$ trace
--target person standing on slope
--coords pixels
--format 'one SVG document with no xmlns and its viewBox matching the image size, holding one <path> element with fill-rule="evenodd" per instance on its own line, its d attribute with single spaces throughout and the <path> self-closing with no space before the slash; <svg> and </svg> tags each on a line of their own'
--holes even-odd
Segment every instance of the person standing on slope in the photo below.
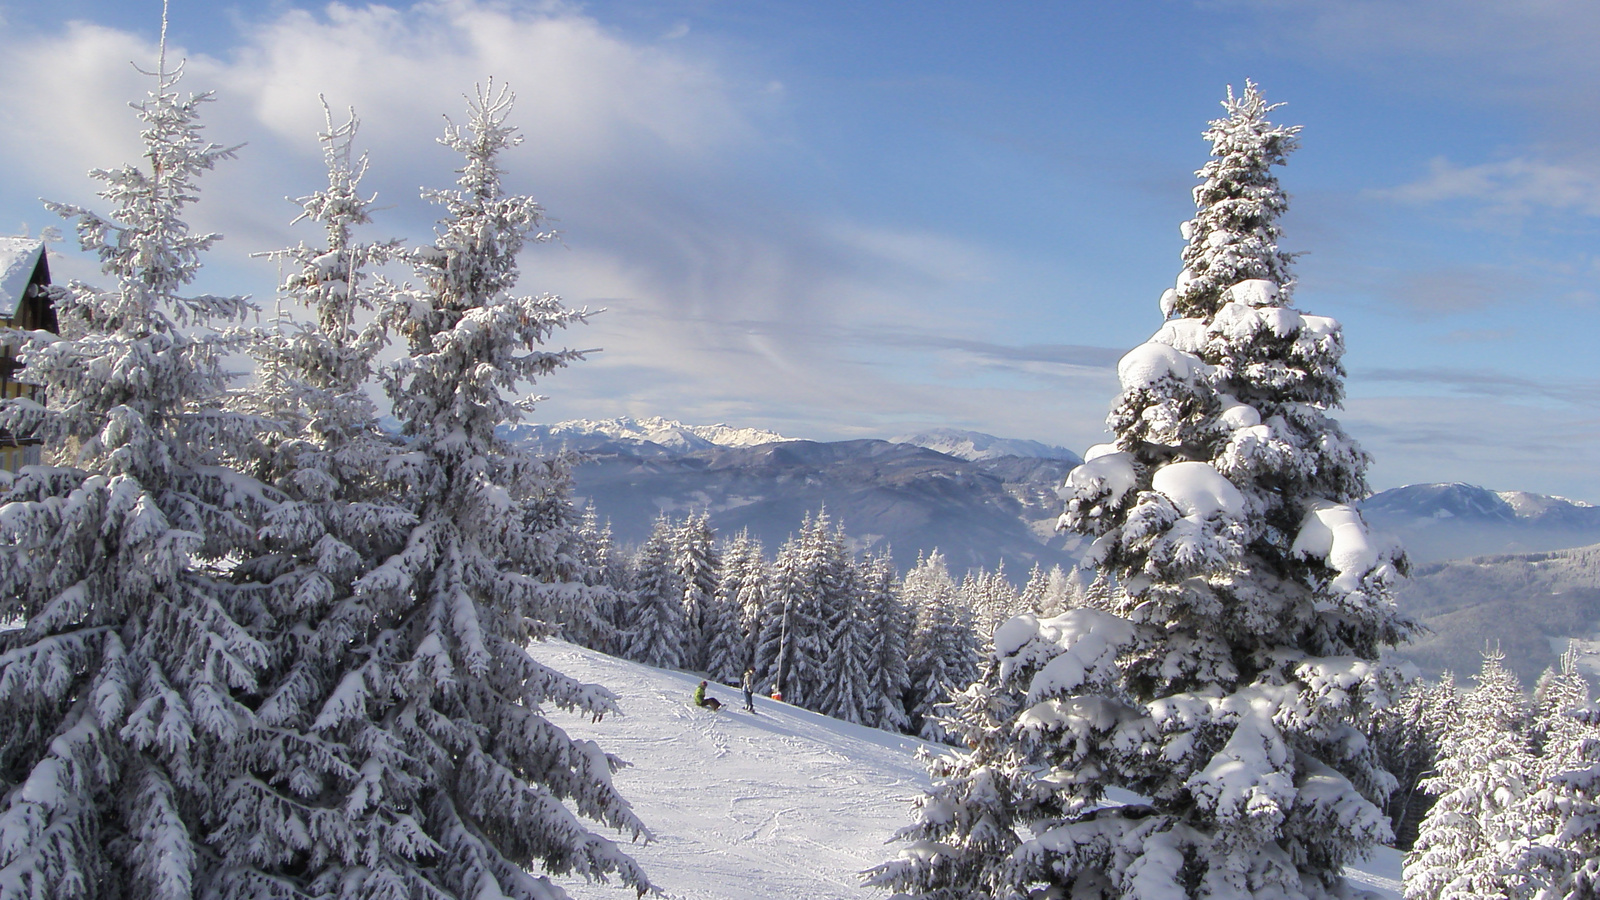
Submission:
<svg viewBox="0 0 1600 900">
<path fill-rule="evenodd" d="M 753 668 L 747 668 L 743 674 L 741 685 L 744 697 L 744 707 L 746 711 L 754 713 L 753 699 L 754 693 L 754 672 Z"/>
</svg>

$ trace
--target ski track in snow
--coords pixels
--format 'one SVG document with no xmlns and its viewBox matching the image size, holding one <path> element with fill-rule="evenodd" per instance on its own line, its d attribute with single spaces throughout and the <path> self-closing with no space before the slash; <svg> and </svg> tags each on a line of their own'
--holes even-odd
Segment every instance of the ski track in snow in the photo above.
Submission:
<svg viewBox="0 0 1600 900">
<path fill-rule="evenodd" d="M 920 747 L 933 747 L 913 738 L 854 725 L 758 697 L 756 716 L 743 711 L 740 690 L 715 684 L 707 691 L 725 704 L 718 713 L 694 707 L 689 699 L 700 677 L 623 661 L 556 640 L 535 644 L 530 651 L 541 662 L 579 681 L 601 684 L 617 694 L 622 713 L 593 724 L 585 717 L 547 708 L 550 718 L 574 737 L 596 740 L 604 748 L 633 764 L 614 775 L 615 784 L 652 831 L 653 841 L 627 847 L 667 898 L 703 900 L 886 900 L 889 892 L 861 886 L 859 872 L 898 853 L 888 837 L 911 820 L 911 800 L 928 786 L 926 767 L 914 757 Z M 1399 853 L 1382 849 L 1372 863 L 1349 873 L 1356 884 L 1384 898 L 1399 898 Z M 580 879 L 555 879 L 577 900 L 615 900 L 632 894 L 614 885 L 589 884 Z"/>
</svg>

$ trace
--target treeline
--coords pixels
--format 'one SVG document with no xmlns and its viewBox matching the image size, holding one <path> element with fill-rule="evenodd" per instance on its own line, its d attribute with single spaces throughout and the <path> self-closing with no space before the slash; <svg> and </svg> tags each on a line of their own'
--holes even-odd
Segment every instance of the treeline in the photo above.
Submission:
<svg viewBox="0 0 1600 900">
<path fill-rule="evenodd" d="M 1448 671 L 1438 682 L 1413 681 L 1399 701 L 1380 713 L 1368 731 L 1372 744 L 1398 782 L 1387 808 L 1399 848 L 1410 851 L 1404 868 L 1407 899 L 1496 896 L 1522 898 L 1593 896 L 1600 883 L 1600 859 L 1594 854 L 1600 833 L 1600 807 L 1594 799 L 1600 776 L 1595 760 L 1600 747 L 1600 716 L 1574 650 L 1568 649 L 1557 666 L 1546 670 L 1528 694 L 1498 651 L 1486 652 L 1471 687 L 1463 689 Z"/>
<path fill-rule="evenodd" d="M 807 516 L 800 528 L 770 558 L 762 544 L 745 532 L 719 537 L 703 513 L 680 520 L 660 517 L 643 545 L 631 553 L 616 546 L 591 505 L 585 513 L 581 545 L 590 556 L 583 567 L 614 591 L 592 620 L 569 625 L 569 636 L 593 648 L 650 665 L 699 672 L 716 681 L 736 686 L 751 669 L 759 692 L 845 721 L 947 741 L 936 707 L 975 679 L 995 626 L 1021 611 L 1050 616 L 1086 603 L 1091 593 L 1077 572 L 1035 565 L 1022 588 L 1011 583 L 1003 569 L 969 571 L 959 582 L 949 573 L 945 557 L 937 551 L 921 557 L 902 579 L 889 553 L 854 555 L 846 531 L 824 511 Z"/>
</svg>

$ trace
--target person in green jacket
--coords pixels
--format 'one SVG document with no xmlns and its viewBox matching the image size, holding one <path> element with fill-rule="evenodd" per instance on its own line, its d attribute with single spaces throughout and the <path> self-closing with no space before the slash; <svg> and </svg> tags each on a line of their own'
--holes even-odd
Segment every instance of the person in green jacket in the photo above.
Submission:
<svg viewBox="0 0 1600 900">
<path fill-rule="evenodd" d="M 694 691 L 693 698 L 695 705 L 708 708 L 714 711 L 719 710 L 721 705 L 720 701 L 713 697 L 707 697 L 706 692 L 708 685 L 708 681 L 702 680 Z"/>
</svg>

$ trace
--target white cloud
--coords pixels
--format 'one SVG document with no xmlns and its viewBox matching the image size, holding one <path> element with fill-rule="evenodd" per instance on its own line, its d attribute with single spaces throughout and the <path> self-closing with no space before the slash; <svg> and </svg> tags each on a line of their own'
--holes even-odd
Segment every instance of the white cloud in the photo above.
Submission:
<svg viewBox="0 0 1600 900">
<path fill-rule="evenodd" d="M 1525 218 L 1538 212 L 1567 212 L 1590 216 L 1600 215 L 1600 170 L 1582 161 L 1554 162 L 1524 157 L 1467 166 L 1458 165 L 1441 157 L 1430 162 L 1428 175 L 1413 183 L 1373 193 L 1405 203 L 1432 204 L 1466 201 L 1483 206 L 1480 214 L 1495 218 Z"/>
<path fill-rule="evenodd" d="M 1600 57 L 1593 49 L 1600 41 L 1600 5 L 1584 0 L 1345 0 L 1332 3 L 1315 0 L 1223 0 L 1205 5 L 1224 8 L 1247 7 L 1262 13 L 1263 45 L 1275 52 L 1310 53 L 1386 82 L 1398 93 L 1440 90 L 1457 97 L 1463 91 L 1572 119 L 1575 105 L 1597 108 L 1594 86 L 1600 85 Z"/>
<path fill-rule="evenodd" d="M 526 144 L 505 158 L 510 187 L 540 196 L 565 233 L 564 243 L 531 248 L 524 259 L 524 290 L 560 292 L 572 305 L 610 308 L 564 338 L 573 345 L 606 350 L 537 389 L 553 396 L 542 416 L 668 414 L 691 420 L 740 419 L 822 437 L 885 432 L 927 417 L 1081 443 L 1068 419 L 1097 434 L 1110 390 L 1097 382 L 1085 400 L 1061 399 L 1063 381 L 1097 378 L 1032 349 L 991 345 L 969 317 L 974 294 L 1004 262 L 966 236 L 819 217 L 786 191 L 745 174 L 779 151 L 767 134 L 788 100 L 769 72 L 750 73 L 717 59 L 694 40 L 632 42 L 573 6 L 448 0 L 405 7 L 331 5 L 317 13 L 291 9 L 249 26 L 232 47 L 172 51 L 190 57 L 185 89 L 215 89 L 219 101 L 206 110 L 207 134 L 222 142 L 248 141 L 239 158 L 205 177 L 193 224 L 228 235 L 207 261 L 205 290 L 271 292 L 272 266 L 244 261 L 244 255 L 310 236 L 286 227 L 296 210 L 278 198 L 306 193 L 322 180 L 315 134 L 323 125 L 317 95 L 359 112 L 373 167 L 365 185 L 382 195 L 375 233 L 426 241 L 435 211 L 416 199 L 418 185 L 448 185 L 456 160 L 434 142 L 444 113 L 459 115 L 462 94 L 489 76 L 515 90 Z M 148 88 L 126 61 L 154 59 L 155 47 L 131 34 L 77 23 L 53 34 L 0 37 L 12 63 L 0 94 L 0 121 L 50 123 L 47 129 L 8 128 L 0 136 L 0 163 L 45 194 L 82 202 L 91 186 L 82 171 L 137 158 L 137 127 L 125 103 Z M 1021 401 L 1028 414 L 1007 418 L 998 388 L 972 385 L 973 370 L 995 371 L 1039 396 Z M 902 320 L 934 339 L 879 348 L 871 336 L 888 334 Z"/>
<path fill-rule="evenodd" d="M 258 121 L 289 139 L 298 139 L 319 125 L 313 97 L 322 91 L 341 104 L 353 104 L 376 126 L 372 138 L 413 137 L 417 127 L 434 132 L 439 111 L 458 109 L 463 89 L 492 75 L 518 92 L 518 113 L 544 164 L 565 175 L 658 155 L 700 154 L 752 135 L 735 98 L 738 87 L 710 64 L 687 55 L 628 42 L 606 31 L 594 20 L 568 7 L 528 11 L 512 6 L 455 0 L 417 5 L 402 11 L 382 6 L 352 7 L 334 3 L 320 16 L 294 9 L 253 34 L 226 75 L 229 83 L 252 98 Z"/>
<path fill-rule="evenodd" d="M 1380 490 L 1411 483 L 1461 481 L 1501 490 L 1521 490 L 1560 495 L 1597 503 L 1594 473 L 1600 466 L 1600 417 L 1572 415 L 1509 400 L 1479 396 L 1466 397 L 1366 396 L 1350 400 L 1342 417 L 1344 426 L 1376 459 L 1370 476 L 1373 487 Z"/>
</svg>

